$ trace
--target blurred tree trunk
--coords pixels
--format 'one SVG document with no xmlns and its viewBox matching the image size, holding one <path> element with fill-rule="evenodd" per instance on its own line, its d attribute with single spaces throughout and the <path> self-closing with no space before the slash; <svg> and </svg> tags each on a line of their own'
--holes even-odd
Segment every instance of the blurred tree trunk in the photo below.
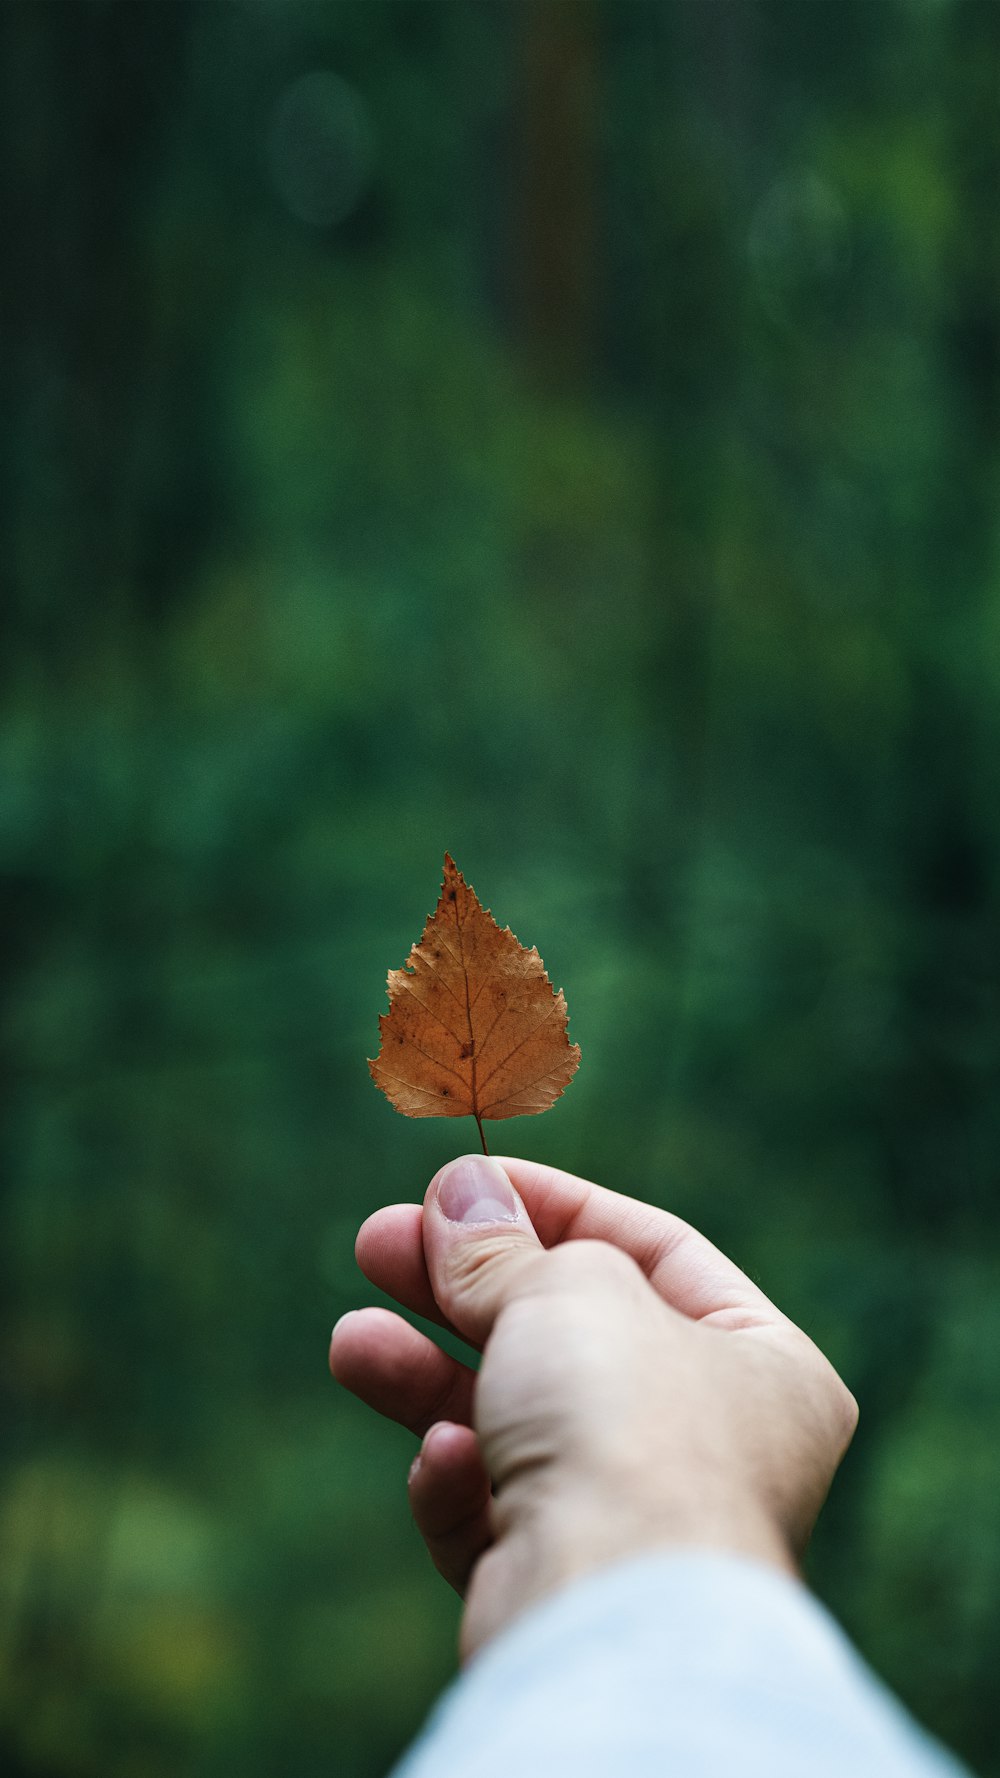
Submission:
<svg viewBox="0 0 1000 1778">
<path fill-rule="evenodd" d="M 190 397 L 200 381 L 160 375 L 163 340 L 157 337 L 148 222 L 165 166 L 166 136 L 177 110 L 194 11 L 182 5 L 139 6 L 123 0 L 35 5 L 14 0 L 0 18 L 3 158 L 17 173 L 0 191 L 0 224 L 4 238 L 5 448 L 0 474 L 11 589 L 0 622 L 17 633 L 21 659 L 33 655 L 56 675 L 73 671 L 83 641 L 97 629 L 127 629 L 136 604 L 158 609 L 176 579 L 173 554 L 196 527 L 200 504 L 195 483 L 170 487 L 163 465 L 191 461 Z"/>
<path fill-rule="evenodd" d="M 938 345 L 956 411 L 953 423 L 943 429 L 923 546 L 940 592 L 912 657 L 912 721 L 901 765 L 901 867 L 907 937 L 899 977 L 900 1027 L 908 1038 L 881 1108 L 890 1196 L 900 1227 L 923 1223 L 933 1234 L 998 1216 L 997 1177 L 1000 1116 L 993 1042 L 1000 994 L 1000 938 L 996 902 L 1000 863 L 982 812 L 1000 796 L 990 695 L 972 696 L 976 668 L 956 676 L 954 662 L 989 662 L 996 643 L 995 609 L 998 556 L 995 491 L 1000 461 L 1000 237 L 995 218 L 1000 192 L 1000 8 L 990 0 L 963 0 L 948 20 L 942 64 L 948 75 L 949 166 L 956 223 L 942 243 L 949 269 Z"/>
<path fill-rule="evenodd" d="M 530 362 L 542 379 L 560 386 L 583 381 L 590 371 L 594 347 L 598 74 L 597 18 L 594 0 L 522 0 L 517 9 L 519 92 L 517 161 L 515 301 L 518 323 Z"/>
<path fill-rule="evenodd" d="M 649 931 L 667 929 L 683 954 L 706 811 L 715 618 L 714 555 L 727 488 L 732 437 L 740 421 L 741 357 L 744 341 L 745 269 L 732 259 L 735 240 L 730 209 L 743 192 L 752 151 L 756 50 L 752 13 L 741 0 L 687 0 L 661 28 L 665 108 L 671 120 L 673 181 L 664 210 L 659 253 L 650 289 L 636 294 L 646 313 L 647 394 L 654 423 L 645 686 L 650 754 L 640 777 L 659 791 L 660 811 L 638 805 L 631 870 L 637 918 Z M 692 132 L 691 119 L 711 125 L 708 135 Z M 657 845 L 650 845 L 650 819 L 660 831 Z"/>
</svg>

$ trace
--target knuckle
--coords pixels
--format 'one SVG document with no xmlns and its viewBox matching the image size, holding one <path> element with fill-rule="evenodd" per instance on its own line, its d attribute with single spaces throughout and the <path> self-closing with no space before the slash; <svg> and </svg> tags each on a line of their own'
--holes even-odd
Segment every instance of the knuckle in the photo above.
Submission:
<svg viewBox="0 0 1000 1778">
<path fill-rule="evenodd" d="M 852 1439 L 858 1424 L 860 1412 L 858 1402 L 851 1391 L 838 1376 L 837 1381 L 838 1388 L 837 1397 L 837 1418 L 842 1440 L 842 1448 L 846 1450 Z"/>
<path fill-rule="evenodd" d="M 859 1419 L 859 1410 L 857 1401 L 834 1367 L 824 1355 L 818 1354 L 822 1367 L 816 1382 L 821 1380 L 826 1404 L 826 1418 L 830 1436 L 836 1448 L 838 1462 L 846 1451 L 853 1437 Z"/>
<path fill-rule="evenodd" d="M 581 1239 L 568 1241 L 549 1252 L 549 1263 L 556 1276 L 571 1284 L 585 1281 L 588 1285 L 631 1288 L 642 1275 L 635 1261 L 620 1249 L 600 1240 Z"/>
</svg>

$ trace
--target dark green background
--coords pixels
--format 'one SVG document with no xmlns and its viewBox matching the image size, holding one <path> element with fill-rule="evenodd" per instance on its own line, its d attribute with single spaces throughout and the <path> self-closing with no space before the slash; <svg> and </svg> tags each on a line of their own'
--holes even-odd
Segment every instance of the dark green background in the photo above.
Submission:
<svg viewBox="0 0 1000 1778">
<path fill-rule="evenodd" d="M 494 1141 L 672 1207 L 704 1228 L 825 1346 L 861 1400 L 861 1429 L 813 1545 L 814 1584 L 909 1706 L 988 1775 L 1000 1773 L 993 1717 L 1000 1652 L 998 1129 L 1000 8 L 993 0 L 241 0 L 10 0 L 0 15 L 3 96 L 0 719 L 5 1421 L 0 1553 L 3 1772 L 50 1778 L 379 1778 L 451 1670 L 456 1613 L 409 1526 L 403 1486 L 412 1442 L 336 1391 L 325 1370 L 331 1320 L 373 1296 L 352 1266 L 354 1228 L 380 1202 L 419 1197 L 437 1164 L 476 1143 L 474 1126 L 398 1118 L 367 1078 L 388 965 L 399 965 L 434 901 L 446 846 L 498 917 L 539 950 L 568 1000 L 580 1074 L 549 1116 L 493 1128 Z"/>
</svg>

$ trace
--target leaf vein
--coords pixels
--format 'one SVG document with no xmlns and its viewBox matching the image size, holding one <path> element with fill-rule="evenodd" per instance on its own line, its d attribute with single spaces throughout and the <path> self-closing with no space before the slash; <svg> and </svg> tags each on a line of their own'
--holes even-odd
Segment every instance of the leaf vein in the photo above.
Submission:
<svg viewBox="0 0 1000 1778">
<path fill-rule="evenodd" d="M 560 1066 L 549 1070 L 532 1081 L 519 1085 L 516 1090 L 519 1097 L 530 1091 L 535 1087 L 541 1085 L 547 1080 L 560 1077 L 564 1071 Z M 489 1101 L 489 1106 L 482 1111 L 480 1115 L 487 1116 L 491 1107 L 511 1103 L 516 1103 L 517 1099 L 508 1099 L 503 1097 Z"/>
<path fill-rule="evenodd" d="M 380 1071 L 386 1079 L 407 1088 L 407 1090 L 434 1099 L 436 1103 L 441 1095 L 433 1089 L 421 1087 L 405 1078 L 390 1073 L 384 1069 Z"/>
<path fill-rule="evenodd" d="M 449 1073 L 468 1090 L 468 1083 L 460 1071 L 436 1057 L 416 1042 L 412 1035 L 406 1034 L 406 1046 L 416 1051 L 427 1059 L 434 1065 Z"/>
<path fill-rule="evenodd" d="M 401 984 L 421 1008 L 425 1011 L 452 1037 L 461 1044 L 461 1037 L 442 1019 L 438 1013 L 418 996 L 409 980 L 404 975 Z"/>
<path fill-rule="evenodd" d="M 504 1003 L 498 1012 L 488 1030 L 478 1042 L 479 1053 L 482 1053 L 497 1027 L 506 1013 L 512 1010 L 509 1003 Z"/>
<path fill-rule="evenodd" d="M 536 1036 L 558 1009 L 558 1003 L 554 1001 L 542 1020 L 494 1066 L 481 1084 L 485 1085 L 510 1061 L 513 1056 Z"/>
<path fill-rule="evenodd" d="M 463 1002 L 451 987 L 436 965 L 433 959 L 425 955 L 422 951 L 418 951 L 418 955 L 428 970 L 458 1006 L 460 1010 L 464 1010 Z M 454 955 L 449 951 L 450 956 Z"/>
</svg>

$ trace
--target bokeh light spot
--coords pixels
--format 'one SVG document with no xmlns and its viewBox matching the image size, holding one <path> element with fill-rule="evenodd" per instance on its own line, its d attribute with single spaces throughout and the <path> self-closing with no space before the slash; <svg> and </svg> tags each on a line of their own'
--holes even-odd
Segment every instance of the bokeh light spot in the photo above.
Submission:
<svg viewBox="0 0 1000 1778">
<path fill-rule="evenodd" d="M 793 322 L 803 317 L 813 306 L 839 288 L 851 261 L 850 228 L 845 210 L 834 189 L 815 172 L 806 171 L 779 180 L 772 185 L 757 208 L 749 231 L 748 250 L 759 297 L 764 307 L 774 319 Z"/>
<path fill-rule="evenodd" d="M 291 83 L 280 93 L 273 110 L 267 141 L 268 172 L 273 189 L 292 215 L 305 224 L 320 229 L 336 226 L 354 211 L 370 186 L 374 163 L 374 133 L 367 107 L 359 94 L 338 75 L 328 70 L 315 70 Z"/>
</svg>

